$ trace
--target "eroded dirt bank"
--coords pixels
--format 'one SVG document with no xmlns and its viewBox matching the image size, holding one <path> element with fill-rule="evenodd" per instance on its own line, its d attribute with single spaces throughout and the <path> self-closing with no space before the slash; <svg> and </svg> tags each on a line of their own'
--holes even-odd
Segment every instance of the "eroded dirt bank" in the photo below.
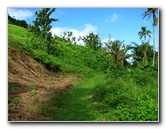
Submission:
<svg viewBox="0 0 166 129">
<path fill-rule="evenodd" d="M 25 55 L 19 52 L 13 48 L 9 46 L 8 49 L 8 120 L 11 121 L 51 121 L 51 118 L 42 114 L 39 107 L 42 105 L 49 105 L 49 102 L 52 95 L 57 93 L 59 91 L 63 91 L 65 92 L 71 89 L 75 89 L 75 83 L 81 79 L 80 75 L 65 73 L 66 74 L 58 73 L 54 73 L 50 71 L 49 71 L 41 64 L 36 61 L 31 57 Z"/>
</svg>

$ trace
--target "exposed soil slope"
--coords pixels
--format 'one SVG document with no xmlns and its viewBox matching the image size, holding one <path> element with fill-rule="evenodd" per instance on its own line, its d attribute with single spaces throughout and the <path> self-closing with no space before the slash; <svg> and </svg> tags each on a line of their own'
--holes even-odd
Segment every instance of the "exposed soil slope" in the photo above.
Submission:
<svg viewBox="0 0 166 129">
<path fill-rule="evenodd" d="M 57 93 L 59 91 L 64 91 L 64 92 L 74 88 L 75 86 L 75 82 L 80 80 L 81 76 L 80 75 L 56 73 L 49 71 L 41 64 L 34 60 L 34 59 L 19 52 L 15 49 L 9 46 L 8 49 L 8 87 L 9 85 L 8 94 L 8 109 L 9 111 L 8 116 L 8 120 L 11 121 L 51 121 L 51 118 L 48 117 L 43 115 L 40 110 L 40 106 L 43 105 L 49 105 L 49 101 L 52 95 Z"/>
</svg>

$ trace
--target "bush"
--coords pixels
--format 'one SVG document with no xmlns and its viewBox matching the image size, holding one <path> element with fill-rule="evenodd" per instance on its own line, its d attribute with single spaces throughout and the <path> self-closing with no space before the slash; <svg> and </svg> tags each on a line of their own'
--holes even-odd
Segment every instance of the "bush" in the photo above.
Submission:
<svg viewBox="0 0 166 129">
<path fill-rule="evenodd" d="M 122 77 L 115 78 L 111 78 L 107 76 L 107 80 L 106 78 L 105 83 L 98 85 L 96 85 L 96 87 L 92 92 L 94 96 L 93 98 L 94 100 L 99 102 L 99 105 L 97 106 L 98 110 L 101 110 L 103 114 L 104 113 L 109 114 L 108 110 L 109 111 L 113 112 L 116 117 L 117 120 L 124 121 L 157 121 L 158 119 L 158 88 L 156 84 L 157 83 L 152 83 L 145 80 L 143 83 L 147 85 L 144 87 L 140 86 L 140 83 L 137 83 L 134 78 L 123 79 Z M 150 76 L 148 79 L 150 80 Z"/>
</svg>

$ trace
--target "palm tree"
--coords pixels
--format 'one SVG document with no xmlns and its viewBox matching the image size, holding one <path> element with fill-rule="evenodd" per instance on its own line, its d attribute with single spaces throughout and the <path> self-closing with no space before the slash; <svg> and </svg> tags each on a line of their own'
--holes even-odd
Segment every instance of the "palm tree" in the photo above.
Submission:
<svg viewBox="0 0 166 129">
<path fill-rule="evenodd" d="M 126 65 L 127 61 L 126 59 L 127 59 L 134 56 L 133 54 L 129 54 L 127 53 L 131 48 L 132 50 L 131 45 L 125 45 L 123 44 L 122 48 L 119 53 L 119 59 L 121 62 L 123 69 Z"/>
<path fill-rule="evenodd" d="M 147 11 L 146 11 L 142 14 L 144 19 L 146 17 L 148 16 L 148 20 L 151 16 L 153 16 L 153 20 L 152 24 L 153 28 L 153 64 L 152 64 L 154 67 L 155 57 L 155 52 L 156 54 L 155 49 L 155 37 L 154 33 L 155 31 L 155 27 L 158 23 L 158 19 L 156 15 L 158 12 L 158 8 L 148 8 Z"/>
<path fill-rule="evenodd" d="M 141 31 L 139 33 L 138 31 L 138 36 L 139 34 L 140 39 L 144 38 L 144 42 L 142 41 L 143 48 L 142 49 L 144 58 L 143 56 L 143 64 L 146 65 L 147 65 L 148 61 L 148 57 L 147 52 L 149 40 L 147 43 L 146 40 L 146 36 L 152 37 L 150 36 L 151 32 L 150 30 L 146 30 L 146 27 L 141 27 Z"/>
<path fill-rule="evenodd" d="M 143 66 L 144 65 L 147 65 L 150 58 L 151 59 L 153 57 L 153 53 L 152 48 L 149 44 L 149 39 L 147 43 L 146 41 L 145 44 L 143 41 L 141 45 L 136 44 L 138 43 L 133 42 L 131 43 L 135 46 L 132 47 L 133 51 L 132 51 L 135 56 L 136 54 L 136 59 L 134 56 L 134 60 L 136 60 L 133 62 L 137 63 L 142 61 Z"/>
<path fill-rule="evenodd" d="M 127 54 L 128 50 L 132 49 L 131 48 L 131 46 L 129 45 L 124 45 L 123 42 L 125 41 L 122 41 L 122 42 L 118 40 L 113 40 L 115 41 L 110 41 L 107 45 L 109 49 L 110 50 L 106 53 L 108 54 L 112 54 L 114 63 L 114 68 L 117 68 L 118 61 L 122 61 L 121 62 L 123 69 L 126 65 L 127 61 L 126 59 L 128 59 L 128 58 L 133 56 L 133 54 Z"/>
<path fill-rule="evenodd" d="M 146 42 L 146 36 L 152 37 L 150 36 L 151 32 L 150 30 L 146 30 L 146 27 L 141 27 L 141 31 L 138 32 L 138 34 L 141 40 L 143 37 L 145 41 L 143 42 Z"/>
</svg>

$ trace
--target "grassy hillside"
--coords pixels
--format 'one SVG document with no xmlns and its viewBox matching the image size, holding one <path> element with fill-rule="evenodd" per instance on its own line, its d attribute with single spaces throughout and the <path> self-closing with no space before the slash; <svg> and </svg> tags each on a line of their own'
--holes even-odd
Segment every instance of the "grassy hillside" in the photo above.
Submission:
<svg viewBox="0 0 166 129">
<path fill-rule="evenodd" d="M 18 56 L 13 57 L 15 54 L 10 53 L 8 58 L 10 70 L 8 71 L 16 78 L 22 79 L 27 83 L 22 83 L 18 85 L 14 85 L 9 82 L 9 95 L 11 98 L 12 105 L 9 111 L 10 113 L 17 109 L 21 110 L 21 102 L 26 100 L 21 97 L 23 93 L 17 93 L 18 96 L 12 98 L 13 88 L 14 86 L 17 90 L 26 89 L 29 85 L 31 86 L 30 91 L 24 90 L 31 99 L 35 98 L 37 100 L 43 95 L 43 89 L 48 89 L 44 91 L 49 97 L 46 96 L 47 100 L 45 103 L 38 103 L 32 106 L 29 102 L 27 107 L 31 108 L 32 113 L 28 114 L 31 116 L 35 109 L 36 114 L 46 117 L 39 119 L 36 117 L 26 117 L 30 119 L 19 118 L 18 114 L 14 117 L 18 117 L 14 120 L 33 120 L 37 121 L 41 119 L 51 121 L 158 121 L 159 117 L 158 108 L 158 69 L 153 67 L 147 66 L 139 68 L 128 68 L 122 69 L 120 68 L 112 69 L 113 64 L 110 59 L 112 55 L 105 54 L 105 52 L 101 50 L 96 51 L 86 47 L 54 39 L 56 41 L 51 46 L 51 54 L 48 54 L 33 42 L 31 35 L 27 29 L 9 24 L 8 27 L 8 42 L 9 48 L 11 48 L 18 52 L 22 53 L 22 57 L 29 56 L 45 68 L 54 74 L 43 77 L 47 72 L 44 72 L 43 75 L 39 75 L 43 68 L 37 69 L 37 64 L 33 65 L 26 58 L 20 60 L 24 63 L 28 63 L 21 66 L 24 70 L 26 69 L 27 73 L 23 73 L 18 70 L 13 71 L 10 61 L 18 58 L 21 59 L 21 55 L 17 54 Z M 59 90 L 55 94 L 53 89 L 59 88 L 63 85 L 69 90 Z M 34 79 L 30 78 L 35 71 L 39 77 Z M 76 76 L 82 80 L 73 81 Z M 29 80 L 23 79 L 26 76 Z M 32 66 L 27 68 L 25 66 Z M 52 87 L 50 89 L 46 86 Z M 47 79 L 46 83 L 43 82 Z M 18 60 L 18 64 L 21 65 Z M 28 73 L 27 69 L 30 69 Z M 57 76 L 59 72 L 60 76 Z"/>
<path fill-rule="evenodd" d="M 108 66 L 109 55 L 105 55 L 102 50 L 97 52 L 88 48 L 78 45 L 73 45 L 66 43 L 68 42 L 63 42 L 51 44 L 51 55 L 48 55 L 47 53 L 40 49 L 36 49 L 34 44 L 31 39 L 31 34 L 27 32 L 29 31 L 26 29 L 13 25 L 9 24 L 8 27 L 8 37 L 9 45 L 11 45 L 28 55 L 32 56 L 34 59 L 40 62 L 45 65 L 48 69 L 51 69 L 57 71 L 77 73 L 83 73 L 85 74 L 95 70 L 96 71 L 106 70 Z"/>
</svg>

